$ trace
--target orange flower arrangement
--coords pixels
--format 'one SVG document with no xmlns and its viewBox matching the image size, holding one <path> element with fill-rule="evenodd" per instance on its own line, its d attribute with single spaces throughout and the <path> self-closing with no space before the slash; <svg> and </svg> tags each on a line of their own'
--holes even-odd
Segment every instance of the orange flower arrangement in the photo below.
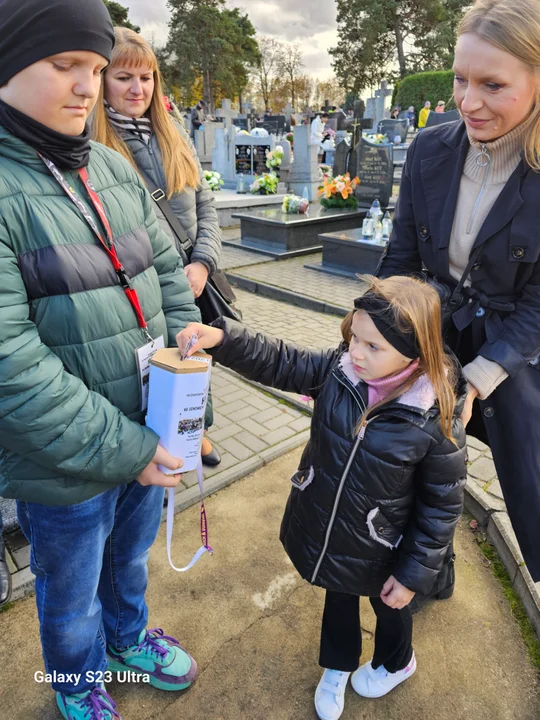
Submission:
<svg viewBox="0 0 540 720">
<path fill-rule="evenodd" d="M 332 178 L 324 177 L 323 181 L 323 185 L 319 187 L 318 193 L 321 198 L 321 204 L 326 207 L 356 207 L 357 201 L 354 192 L 360 182 L 357 176 L 351 180 L 349 173 Z"/>
</svg>

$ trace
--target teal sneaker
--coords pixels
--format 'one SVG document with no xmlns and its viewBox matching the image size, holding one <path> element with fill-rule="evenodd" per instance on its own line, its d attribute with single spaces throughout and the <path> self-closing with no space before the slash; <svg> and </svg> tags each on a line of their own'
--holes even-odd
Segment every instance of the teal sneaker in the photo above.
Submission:
<svg viewBox="0 0 540 720">
<path fill-rule="evenodd" d="M 56 693 L 56 699 L 58 707 L 62 715 L 65 720 L 121 720 L 121 717 L 116 710 L 116 704 L 108 694 L 103 687 L 96 687 L 91 690 L 82 693 L 69 695 L 59 692 Z"/>
<path fill-rule="evenodd" d="M 197 665 L 195 661 L 179 644 L 175 638 L 164 635 L 163 630 L 159 628 L 149 630 L 143 630 L 138 639 L 138 643 L 121 652 L 108 645 L 107 652 L 107 657 L 109 661 L 109 670 L 119 673 L 124 673 L 124 678 L 139 679 L 147 682 L 154 687 L 162 690 L 173 691 L 183 690 L 189 687 L 197 675 Z"/>
</svg>

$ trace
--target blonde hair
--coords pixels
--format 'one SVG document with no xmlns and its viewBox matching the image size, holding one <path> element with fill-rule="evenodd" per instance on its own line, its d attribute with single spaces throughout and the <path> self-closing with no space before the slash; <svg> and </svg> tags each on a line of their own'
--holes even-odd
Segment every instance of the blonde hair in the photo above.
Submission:
<svg viewBox="0 0 540 720">
<path fill-rule="evenodd" d="M 180 135 L 164 105 L 161 77 L 156 56 L 149 44 L 139 35 L 128 28 L 116 27 L 115 32 L 116 41 L 110 64 L 106 71 L 116 67 L 135 67 L 150 66 L 154 77 L 154 91 L 148 114 L 161 151 L 168 199 L 176 193 L 181 193 L 186 187 L 197 188 L 200 183 L 199 170 L 189 145 Z M 139 173 L 134 159 L 128 147 L 108 118 L 105 108 L 105 81 L 101 85 L 100 94 L 93 120 L 93 139 L 121 153 Z"/>
<path fill-rule="evenodd" d="M 361 418 L 357 431 L 380 406 L 400 396 L 413 386 L 418 378 L 426 374 L 432 384 L 439 407 L 441 428 L 445 436 L 453 442 L 452 429 L 456 398 L 454 387 L 456 380 L 455 365 L 444 351 L 441 327 L 441 309 L 439 295 L 430 285 L 414 278 L 402 276 L 394 276 L 383 280 L 370 276 L 365 276 L 361 278 L 367 285 L 367 291 L 382 297 L 389 303 L 394 315 L 395 324 L 403 333 L 414 332 L 420 349 L 419 364 L 416 370 L 404 383 L 381 402 L 368 409 Z M 352 324 L 356 310 L 352 310 L 343 320 L 341 330 L 344 341 L 349 344 L 352 337 Z"/>
<path fill-rule="evenodd" d="M 540 78 L 540 0 L 477 0 L 473 6 L 464 16 L 459 27 L 458 36 L 467 33 L 474 34 L 498 48 L 516 57 L 529 67 Z M 525 158 L 530 167 L 540 172 L 540 84 L 539 82 L 533 110 L 526 122 L 527 128 L 525 139 Z"/>
</svg>

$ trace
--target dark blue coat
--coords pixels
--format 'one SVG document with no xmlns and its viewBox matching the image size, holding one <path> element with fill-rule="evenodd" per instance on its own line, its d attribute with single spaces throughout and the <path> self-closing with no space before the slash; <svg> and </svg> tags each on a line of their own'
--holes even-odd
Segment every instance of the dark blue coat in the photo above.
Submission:
<svg viewBox="0 0 540 720">
<path fill-rule="evenodd" d="M 479 232 L 473 248 L 482 247 L 471 272 L 471 298 L 467 307 L 454 317 L 460 327 L 470 326 L 474 353 L 500 364 L 510 375 L 487 400 L 480 402 L 485 428 L 511 520 L 527 565 L 535 581 L 540 581 L 540 200 L 540 177 L 523 159 L 506 184 Z M 420 273 L 423 265 L 430 272 L 455 284 L 449 274 L 449 244 L 460 182 L 466 157 L 470 146 L 464 123 L 460 121 L 424 130 L 412 143 L 404 170 L 389 251 L 381 269 L 381 276 Z"/>
</svg>

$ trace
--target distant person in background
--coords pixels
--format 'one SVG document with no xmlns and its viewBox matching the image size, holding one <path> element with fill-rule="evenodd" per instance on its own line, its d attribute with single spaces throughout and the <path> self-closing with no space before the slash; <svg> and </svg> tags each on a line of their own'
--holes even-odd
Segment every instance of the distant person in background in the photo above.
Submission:
<svg viewBox="0 0 540 720">
<path fill-rule="evenodd" d="M 431 105 L 430 101 L 426 101 L 423 108 L 420 110 L 418 122 L 418 129 L 420 130 L 425 128 L 429 114 L 431 111 Z"/>
<path fill-rule="evenodd" d="M 191 136 L 194 137 L 195 135 L 195 131 L 199 129 L 205 121 L 207 113 L 207 105 L 204 100 L 200 100 L 198 104 L 192 109 L 191 114 Z"/>
<path fill-rule="evenodd" d="M 391 111 L 390 118 L 391 119 L 398 119 L 400 111 L 398 107 L 396 107 Z"/>
<path fill-rule="evenodd" d="M 445 102 L 441 100 L 442 101 L 438 101 L 435 111 L 437 113 L 444 113 L 445 111 Z"/>
<path fill-rule="evenodd" d="M 329 118 L 328 113 L 324 112 L 315 117 L 311 124 L 311 131 L 310 144 L 314 145 L 318 145 L 319 149 L 318 151 L 319 163 L 322 162 L 322 157 L 324 153 L 322 146 L 324 139 L 325 125 Z"/>
<path fill-rule="evenodd" d="M 414 128 L 416 120 L 416 115 L 415 111 L 414 106 L 410 106 L 407 111 L 406 114 L 406 118 L 408 119 L 409 123 L 409 127 Z"/>
</svg>

